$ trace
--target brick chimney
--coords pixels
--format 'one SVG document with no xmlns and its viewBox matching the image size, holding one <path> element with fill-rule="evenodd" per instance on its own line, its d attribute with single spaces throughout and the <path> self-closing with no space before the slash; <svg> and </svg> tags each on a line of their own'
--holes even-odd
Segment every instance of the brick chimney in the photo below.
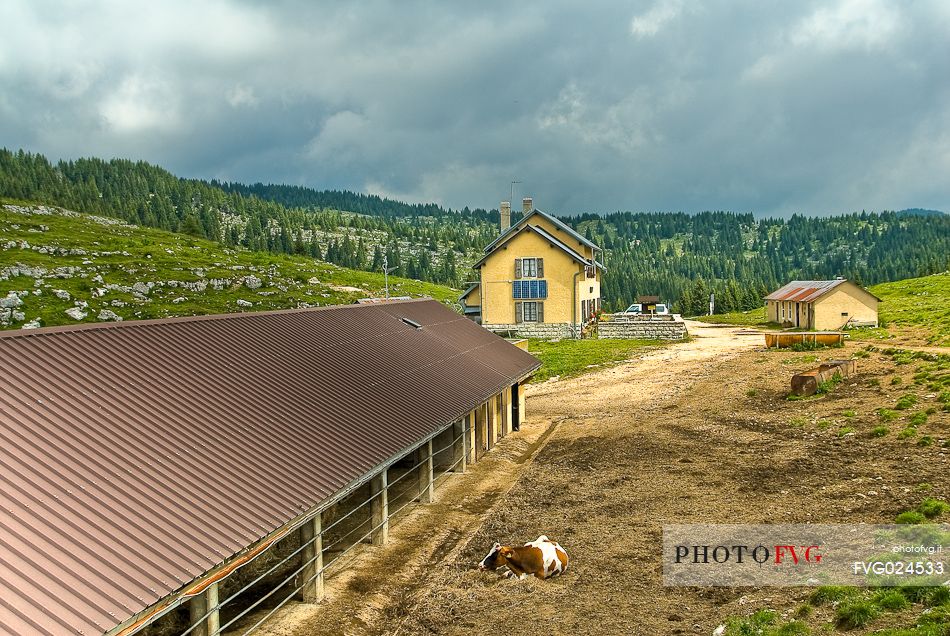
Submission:
<svg viewBox="0 0 950 636">
<path fill-rule="evenodd" d="M 533 199 L 530 197 L 523 197 L 523 212 L 526 216 L 530 211 L 534 209 L 533 203 Z"/>
<path fill-rule="evenodd" d="M 502 233 L 506 231 L 511 225 L 511 205 L 509 201 L 502 201 L 500 205 L 500 228 Z"/>
</svg>

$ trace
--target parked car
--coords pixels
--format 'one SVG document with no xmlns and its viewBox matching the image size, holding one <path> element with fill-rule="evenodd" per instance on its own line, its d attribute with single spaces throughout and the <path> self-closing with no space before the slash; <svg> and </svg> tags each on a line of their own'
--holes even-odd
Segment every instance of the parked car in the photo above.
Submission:
<svg viewBox="0 0 950 636">
<path fill-rule="evenodd" d="M 642 303 L 633 303 L 623 313 L 632 315 L 643 314 L 668 315 L 670 312 L 668 306 L 664 303 L 656 303 L 655 305 L 651 304 L 645 312 Z"/>
</svg>

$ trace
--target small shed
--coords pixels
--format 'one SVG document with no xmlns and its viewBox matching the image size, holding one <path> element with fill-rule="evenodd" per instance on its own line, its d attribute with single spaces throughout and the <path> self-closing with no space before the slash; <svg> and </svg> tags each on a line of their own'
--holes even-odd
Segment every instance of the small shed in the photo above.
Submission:
<svg viewBox="0 0 950 636">
<path fill-rule="evenodd" d="M 786 327 L 801 328 L 812 330 L 833 330 L 852 327 L 878 325 L 878 305 L 881 299 L 859 285 L 845 278 L 823 281 L 792 281 L 765 297 L 767 319 Z"/>
</svg>

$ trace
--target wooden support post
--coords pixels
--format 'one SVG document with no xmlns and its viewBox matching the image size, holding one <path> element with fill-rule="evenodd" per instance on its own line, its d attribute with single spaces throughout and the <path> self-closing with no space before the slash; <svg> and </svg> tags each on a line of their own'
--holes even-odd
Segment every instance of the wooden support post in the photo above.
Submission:
<svg viewBox="0 0 950 636">
<path fill-rule="evenodd" d="M 371 513 L 371 524 L 374 529 L 371 535 L 371 542 L 375 545 L 385 545 L 388 541 L 389 520 L 388 499 L 388 468 L 384 468 L 379 474 L 371 480 L 371 494 L 377 495 L 370 501 Z"/>
<path fill-rule="evenodd" d="M 475 461 L 480 460 L 487 448 L 487 441 L 488 437 L 487 432 L 488 416 L 487 403 L 479 406 L 476 412 L 475 423 Z"/>
<path fill-rule="evenodd" d="M 518 392 L 519 406 L 519 427 L 525 423 L 526 419 L 527 410 L 526 412 L 525 388 L 525 383 L 520 383 Z"/>
<path fill-rule="evenodd" d="M 490 398 L 487 404 L 488 416 L 488 448 L 491 449 L 496 445 L 498 437 L 498 417 L 497 396 Z"/>
<path fill-rule="evenodd" d="M 218 608 L 218 583 L 212 583 L 202 592 L 193 597 L 189 603 L 191 625 L 198 623 L 198 627 L 191 632 L 194 636 L 213 636 L 220 628 L 220 618 Z"/>
<path fill-rule="evenodd" d="M 466 423 L 468 419 L 467 416 L 454 422 L 452 426 L 453 451 L 452 456 L 453 472 L 462 473 L 466 472 L 467 434 L 467 430 Z"/>
<path fill-rule="evenodd" d="M 419 502 L 428 504 L 434 502 L 434 486 L 433 443 L 431 439 L 419 447 L 418 453 L 419 473 Z"/>
<path fill-rule="evenodd" d="M 468 429 L 466 433 L 467 448 L 469 453 L 467 460 L 468 465 L 476 461 L 476 443 L 475 434 L 476 412 L 474 410 L 467 415 L 467 423 Z"/>
<path fill-rule="evenodd" d="M 302 572 L 303 582 L 302 594 L 305 603 L 318 603 L 324 599 L 323 553 L 322 536 L 322 513 L 318 512 L 313 519 L 305 523 L 299 531 L 301 545 L 305 546 L 302 551 L 303 568 Z"/>
<path fill-rule="evenodd" d="M 502 433 L 505 437 L 512 431 L 511 424 L 512 413 L 511 408 L 511 392 L 509 387 L 506 387 L 501 394 L 502 404 Z"/>
</svg>

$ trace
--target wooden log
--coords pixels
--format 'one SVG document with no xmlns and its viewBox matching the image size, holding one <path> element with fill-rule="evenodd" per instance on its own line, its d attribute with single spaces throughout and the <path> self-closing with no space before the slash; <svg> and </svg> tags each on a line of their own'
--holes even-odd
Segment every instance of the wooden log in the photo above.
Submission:
<svg viewBox="0 0 950 636">
<path fill-rule="evenodd" d="M 818 368 L 796 374 L 791 378 L 791 394 L 802 396 L 810 396 L 817 392 L 821 384 L 833 379 L 837 373 L 842 379 L 856 374 L 856 360 L 833 360 L 822 364 Z"/>
</svg>

